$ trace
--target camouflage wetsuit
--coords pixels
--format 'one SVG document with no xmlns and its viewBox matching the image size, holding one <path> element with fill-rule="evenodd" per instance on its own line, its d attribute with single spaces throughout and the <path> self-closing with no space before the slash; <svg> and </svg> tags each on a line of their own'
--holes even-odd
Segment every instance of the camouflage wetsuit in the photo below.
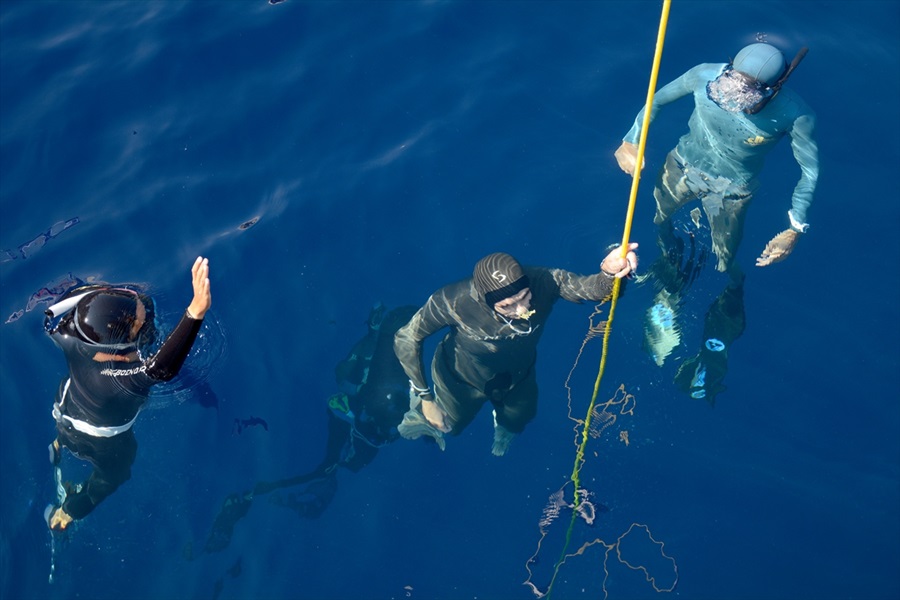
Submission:
<svg viewBox="0 0 900 600">
<path fill-rule="evenodd" d="M 413 385 L 420 389 L 428 388 L 423 357 L 423 340 L 447 326 L 449 330 L 438 345 L 432 363 L 435 401 L 447 415 L 454 434 L 458 434 L 470 423 L 486 401 L 490 401 L 495 409 L 497 423 L 512 433 L 520 433 L 537 412 L 537 389 L 535 367 L 537 345 L 554 304 L 560 298 L 573 302 L 603 300 L 612 291 L 612 278 L 603 274 L 581 276 L 563 270 L 524 266 L 532 294 L 531 307 L 537 312 L 528 320 L 505 320 L 486 302 L 471 278 L 446 286 L 433 294 L 426 303 L 395 336 L 394 349 Z"/>
</svg>

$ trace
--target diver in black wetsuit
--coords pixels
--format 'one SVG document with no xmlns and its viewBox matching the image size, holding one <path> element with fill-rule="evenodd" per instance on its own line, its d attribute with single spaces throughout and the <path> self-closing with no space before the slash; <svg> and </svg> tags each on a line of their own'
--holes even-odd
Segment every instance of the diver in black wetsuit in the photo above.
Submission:
<svg viewBox="0 0 900 600">
<path fill-rule="evenodd" d="M 46 329 L 51 338 L 65 353 L 70 375 L 61 382 L 52 411 L 56 421 L 57 437 L 49 446 L 51 462 L 58 467 L 63 447 L 93 464 L 94 469 L 87 480 L 79 484 L 65 484 L 65 494 L 60 506 L 49 505 L 45 514 L 49 528 L 61 532 L 74 520 L 82 519 L 129 478 L 136 455 L 137 445 L 132 427 L 154 384 L 172 379 L 178 374 L 193 344 L 211 302 L 208 260 L 198 256 L 192 268 L 193 299 L 179 323 L 153 356 L 145 359 L 140 352 L 155 336 L 153 300 L 128 286 L 91 285 L 75 288 L 47 310 Z"/>
<path fill-rule="evenodd" d="M 397 428 L 409 406 L 408 379 L 393 350 L 393 338 L 397 330 L 407 323 L 416 311 L 416 307 L 410 306 L 399 307 L 385 315 L 383 305 L 377 304 L 372 310 L 368 321 L 369 331 L 353 348 L 350 353 L 335 369 L 336 379 L 341 391 L 328 399 L 328 433 L 325 456 L 318 466 L 309 473 L 298 477 L 309 482 L 304 490 L 284 496 L 277 494 L 272 497 L 272 502 L 290 508 L 304 517 L 318 517 L 330 503 L 337 488 L 336 469 L 341 466 L 356 473 L 373 460 L 381 447 L 400 438 Z M 267 484 L 259 483 L 256 491 Z"/>
<path fill-rule="evenodd" d="M 409 406 L 408 379 L 393 350 L 394 334 L 416 313 L 416 306 L 399 307 L 385 314 L 385 307 L 379 303 L 370 311 L 367 334 L 353 346 L 347 357 L 336 366 L 335 373 L 340 392 L 327 400 L 328 432 L 324 458 L 309 472 L 277 481 L 260 481 L 251 490 L 230 495 L 225 499 L 202 549 L 208 553 L 224 550 L 230 542 L 234 526 L 249 510 L 255 497 L 286 488 L 304 485 L 302 489 L 287 494 L 275 493 L 271 498 L 273 503 L 291 509 L 301 516 L 311 518 L 321 515 L 333 499 L 337 489 L 337 468 L 342 467 L 357 472 L 372 461 L 381 447 L 399 438 L 397 428 Z M 193 558 L 192 548 L 187 554 Z"/>
</svg>

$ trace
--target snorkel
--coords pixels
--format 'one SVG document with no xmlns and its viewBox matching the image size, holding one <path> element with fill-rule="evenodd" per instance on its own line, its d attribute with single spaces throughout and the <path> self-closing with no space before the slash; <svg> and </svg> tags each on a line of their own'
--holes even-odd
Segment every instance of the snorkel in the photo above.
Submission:
<svg viewBox="0 0 900 600">
<path fill-rule="evenodd" d="M 102 288 L 93 288 L 89 290 L 63 299 L 50 306 L 44 311 L 48 321 L 55 319 L 74 309 L 80 300 L 86 296 Z"/>
</svg>

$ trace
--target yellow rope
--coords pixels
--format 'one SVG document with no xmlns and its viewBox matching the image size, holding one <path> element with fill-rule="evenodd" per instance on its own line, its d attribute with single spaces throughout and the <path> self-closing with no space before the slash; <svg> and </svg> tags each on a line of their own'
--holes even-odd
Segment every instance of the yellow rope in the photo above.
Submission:
<svg viewBox="0 0 900 600">
<path fill-rule="evenodd" d="M 582 501 L 581 489 L 579 476 L 589 435 L 591 421 L 607 359 L 610 332 L 621 287 L 621 279 L 615 279 L 611 297 L 609 317 L 604 328 L 601 357 L 591 399 L 581 434 L 581 441 L 578 447 L 571 477 L 574 487 L 574 495 L 572 517 L 567 533 L 562 553 L 555 566 L 553 576 L 548 587 L 547 596 L 549 598 L 560 567 L 565 558 Z M 656 88 L 671 0 L 663 0 L 663 4 L 651 73 L 632 182 L 621 247 L 621 254 L 623 258 L 627 257 L 629 240 L 633 218 L 650 121 L 651 110 Z"/>
<path fill-rule="evenodd" d="M 664 0 L 657 39 L 656 48 L 651 73 L 637 152 L 636 164 L 634 170 L 621 247 L 622 258 L 627 256 L 630 233 L 645 151 L 649 128 L 652 103 L 654 98 L 671 0 Z M 579 488 L 578 476 L 589 434 L 589 427 L 606 363 L 610 333 L 621 285 L 621 279 L 615 279 L 613 288 L 610 306 L 610 312 L 604 330 L 600 364 L 582 434 L 582 440 L 578 450 L 572 476 L 576 492 L 575 503 L 577 508 L 580 501 L 577 492 Z"/>
<path fill-rule="evenodd" d="M 622 256 L 625 257 L 627 250 L 642 167 L 650 122 L 651 110 L 656 88 L 670 6 L 672 0 L 664 0 L 661 14 L 656 46 L 645 105 L 645 111 L 639 140 L 636 163 L 633 176 L 622 242 Z"/>
</svg>

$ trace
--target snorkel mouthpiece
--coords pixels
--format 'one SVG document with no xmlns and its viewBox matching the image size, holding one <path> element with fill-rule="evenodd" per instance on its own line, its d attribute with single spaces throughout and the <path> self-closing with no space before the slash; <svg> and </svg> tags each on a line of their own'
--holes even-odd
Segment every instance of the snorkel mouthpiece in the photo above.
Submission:
<svg viewBox="0 0 900 600">
<path fill-rule="evenodd" d="M 522 319 L 529 319 L 537 312 L 533 309 L 529 310 L 522 306 L 519 306 L 517 312 L 517 318 Z"/>
</svg>

